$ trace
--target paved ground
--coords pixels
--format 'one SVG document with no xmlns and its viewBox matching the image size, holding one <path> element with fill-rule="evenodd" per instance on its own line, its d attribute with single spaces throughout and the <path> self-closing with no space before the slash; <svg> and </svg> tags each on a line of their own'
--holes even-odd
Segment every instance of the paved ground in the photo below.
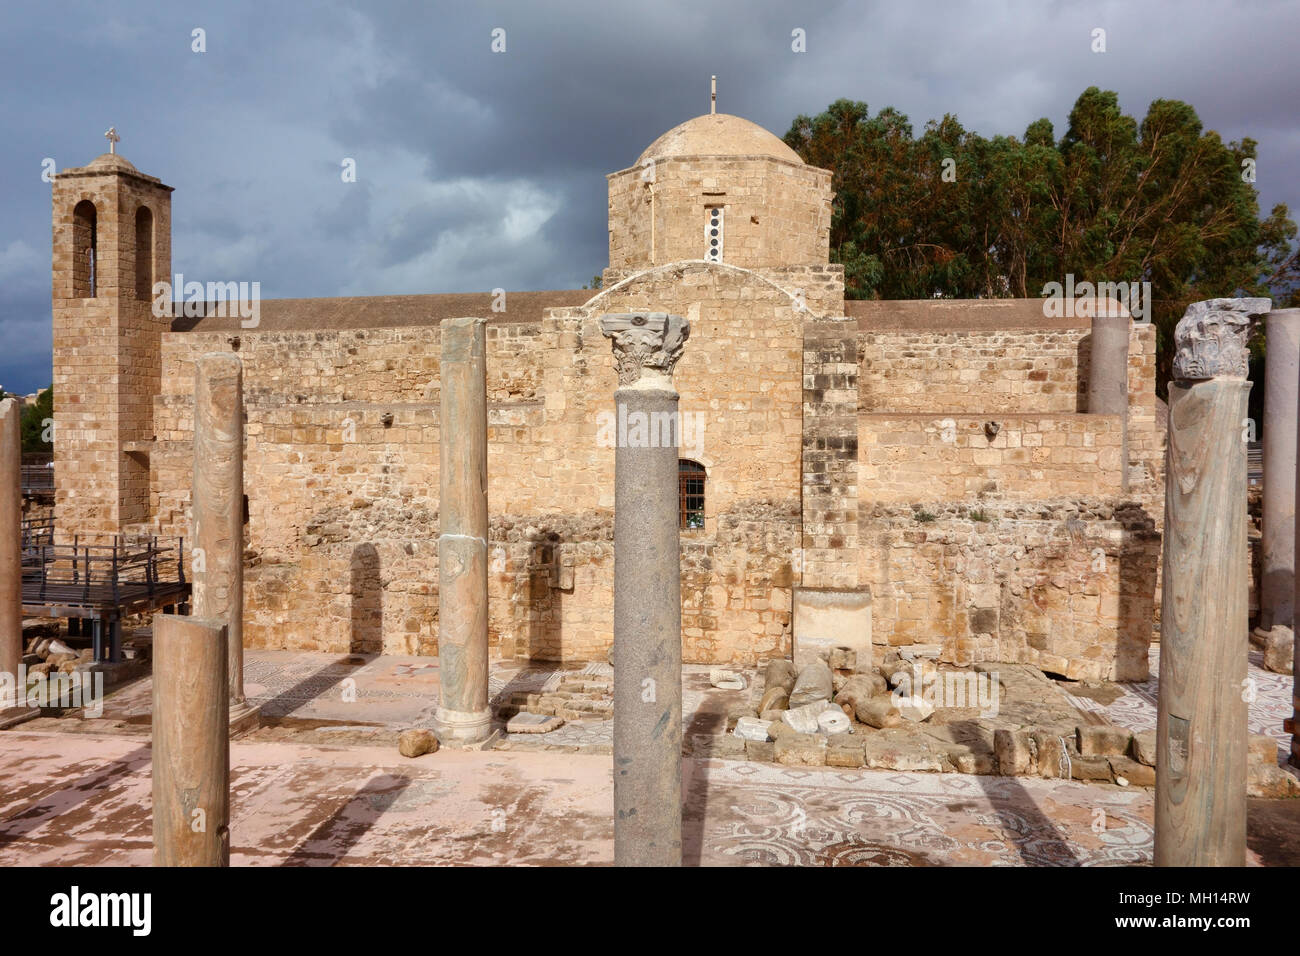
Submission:
<svg viewBox="0 0 1300 956">
<path fill-rule="evenodd" d="M 392 743 L 397 730 L 427 723 L 437 699 L 437 666 L 427 658 L 359 657 L 250 650 L 246 664 L 248 692 L 262 704 L 266 728 L 232 745 L 232 862 L 238 865 L 608 864 L 612 859 L 609 721 L 576 722 L 546 737 L 511 738 L 519 747 L 482 753 L 445 751 L 411 761 L 398 757 Z M 685 862 L 716 865 L 1119 865 L 1151 862 L 1153 804 L 1150 790 L 1029 778 L 783 767 L 761 763 L 686 758 Z M 146 864 L 150 863 L 149 681 L 145 678 L 108 697 L 102 720 L 44 718 L 0 734 L 0 773 L 9 784 L 0 795 L 0 865 Z M 1300 801 L 1251 801 L 1251 863 L 1300 864 Z M 1103 693 L 1100 699 L 1073 695 L 1074 704 L 1137 730 L 1154 725 L 1155 681 Z M 685 701 L 688 730 L 713 732 L 731 698 L 708 687 L 706 667 L 687 667 Z M 1277 735 L 1290 698 L 1290 679 L 1251 668 L 1259 690 L 1251 711 L 1252 731 Z M 502 701 L 515 691 L 537 689 L 559 665 L 493 665 L 491 692 Z"/>
</svg>

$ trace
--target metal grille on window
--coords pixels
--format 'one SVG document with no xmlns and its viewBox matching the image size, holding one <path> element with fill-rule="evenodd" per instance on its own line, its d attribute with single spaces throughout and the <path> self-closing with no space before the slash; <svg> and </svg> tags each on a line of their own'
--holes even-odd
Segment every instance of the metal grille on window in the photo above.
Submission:
<svg viewBox="0 0 1300 956">
<path fill-rule="evenodd" d="M 706 261 L 722 262 L 723 257 L 723 207 L 707 207 L 706 212 Z"/>
<path fill-rule="evenodd" d="M 704 466 L 696 462 L 688 460 L 679 460 L 679 527 L 683 530 L 695 530 L 704 528 L 704 507 L 706 474 Z"/>
</svg>

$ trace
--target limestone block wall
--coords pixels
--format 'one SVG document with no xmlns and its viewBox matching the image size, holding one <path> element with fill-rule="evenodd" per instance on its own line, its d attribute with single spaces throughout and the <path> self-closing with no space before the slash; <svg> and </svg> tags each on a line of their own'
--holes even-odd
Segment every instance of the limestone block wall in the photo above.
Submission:
<svg viewBox="0 0 1300 956">
<path fill-rule="evenodd" d="M 974 505 L 979 496 L 991 494 L 1023 501 L 1121 493 L 1121 417 L 1068 414 L 1037 414 L 943 415 L 933 413 L 906 415 L 864 414 L 859 421 L 861 500 L 881 504 L 964 500 Z M 991 439 L 987 427 L 991 424 L 999 426 Z"/>
<path fill-rule="evenodd" d="M 983 521 L 974 521 L 965 505 L 933 508 L 934 520 L 921 520 L 912 508 L 863 505 L 863 532 L 877 547 L 863 550 L 863 576 L 873 590 L 873 642 L 884 645 L 941 644 L 944 661 L 990 660 L 1028 663 L 1071 679 L 1146 680 L 1147 650 L 1151 639 L 1156 565 L 1161 541 L 1149 516 L 1139 507 L 1116 508 L 1109 501 L 1095 500 L 1029 505 L 982 501 Z"/>
<path fill-rule="evenodd" d="M 685 421 L 683 455 L 707 467 L 705 528 L 683 532 L 684 658 L 689 661 L 749 661 L 789 650 L 790 583 L 799 546 L 803 315 L 786 292 L 744 270 L 702 263 L 646 273 L 583 308 L 552 309 L 540 323 L 488 321 L 490 641 L 493 655 L 602 660 L 612 639 L 614 406 L 615 375 L 610 345 L 597 328 L 601 313 L 653 308 L 690 312 L 692 336 L 676 374 Z M 202 352 L 237 349 L 245 364 L 247 525 L 245 635 L 250 646 L 432 654 L 437 648 L 437 602 L 439 329 L 428 326 L 305 332 L 177 332 L 163 337 L 163 392 L 153 406 L 158 428 L 152 455 L 152 501 L 156 531 L 188 536 L 191 471 L 193 361 Z"/>
<path fill-rule="evenodd" d="M 828 261 L 831 208 L 830 171 L 764 156 L 740 157 L 694 156 L 656 160 L 651 169 L 641 165 L 608 175 L 610 267 L 644 269 L 660 264 L 705 258 L 707 246 L 705 231 L 706 209 L 721 206 L 725 211 L 722 261 L 748 269 L 795 264 L 823 264 Z"/>
</svg>

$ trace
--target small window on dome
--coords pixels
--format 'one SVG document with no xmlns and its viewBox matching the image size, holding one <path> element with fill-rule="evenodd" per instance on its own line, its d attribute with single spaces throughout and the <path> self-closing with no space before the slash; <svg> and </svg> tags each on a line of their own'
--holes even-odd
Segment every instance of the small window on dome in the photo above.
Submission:
<svg viewBox="0 0 1300 956">
<path fill-rule="evenodd" d="M 705 254 L 704 258 L 708 261 L 717 262 L 723 261 L 724 217 L 724 206 L 706 206 L 705 239 Z"/>
</svg>

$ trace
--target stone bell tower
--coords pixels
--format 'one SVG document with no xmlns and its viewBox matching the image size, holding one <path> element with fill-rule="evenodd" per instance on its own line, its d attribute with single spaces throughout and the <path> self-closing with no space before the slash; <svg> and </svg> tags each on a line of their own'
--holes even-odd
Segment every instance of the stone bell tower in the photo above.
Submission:
<svg viewBox="0 0 1300 956">
<path fill-rule="evenodd" d="M 84 167 L 66 169 L 55 176 L 53 187 L 53 348 L 55 517 L 59 533 L 120 532 L 149 518 L 149 450 L 153 437 L 153 399 L 160 387 L 161 334 L 170 328 L 170 314 L 156 318 L 152 310 L 154 282 L 170 279 L 170 187 L 141 172 L 115 152 L 116 132 L 109 130 L 110 151 Z"/>
</svg>

